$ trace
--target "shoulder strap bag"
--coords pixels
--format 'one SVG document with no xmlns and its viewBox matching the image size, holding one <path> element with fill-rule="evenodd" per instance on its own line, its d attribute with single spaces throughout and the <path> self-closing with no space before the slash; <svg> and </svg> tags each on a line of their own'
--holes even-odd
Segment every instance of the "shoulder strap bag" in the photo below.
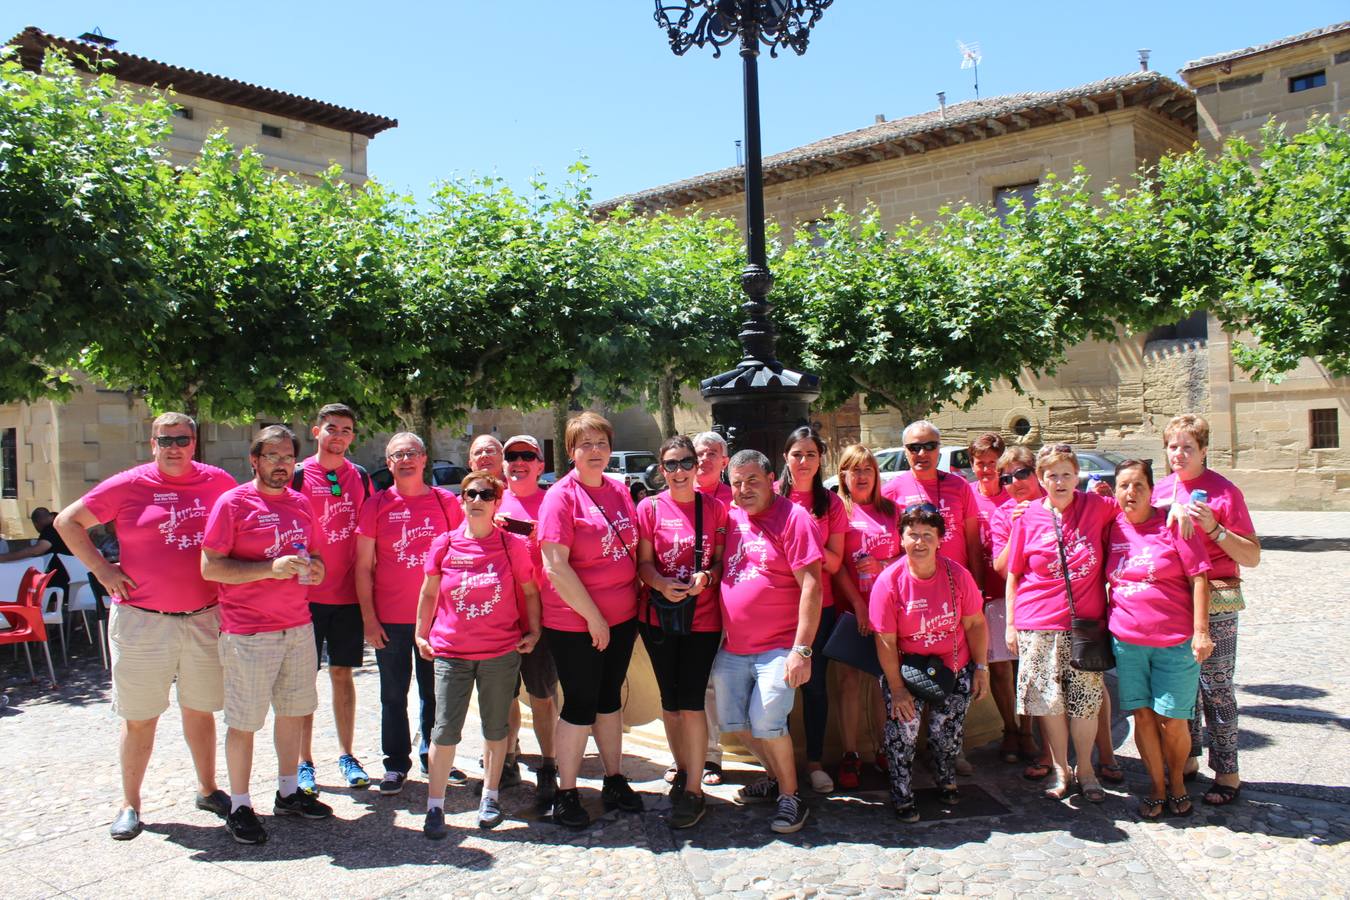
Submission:
<svg viewBox="0 0 1350 900">
<path fill-rule="evenodd" d="M 647 614 L 647 624 L 660 630 L 664 635 L 683 636 L 691 634 L 698 596 L 687 596 L 681 601 L 671 601 L 655 588 L 649 588 Z M 696 570 L 704 566 L 702 515 L 702 495 L 696 489 L 694 503 L 694 528 L 695 532 L 694 559 Z M 659 506 L 657 497 L 651 499 L 653 511 L 659 525 Z"/>
<path fill-rule="evenodd" d="M 1052 509 L 1051 514 L 1055 529 L 1058 554 L 1064 579 L 1071 622 L 1071 667 L 1079 671 L 1102 672 L 1115 667 L 1116 663 L 1104 619 L 1078 618 L 1076 611 L 1070 573 L 1066 555 L 1059 511 Z"/>
<path fill-rule="evenodd" d="M 958 636 L 954 632 L 950 668 L 946 665 L 942 657 L 935 654 L 903 654 L 901 660 L 901 676 L 911 694 L 929 703 L 941 703 L 954 691 L 956 680 L 956 667 L 958 651 Z M 961 628 L 960 602 L 957 597 L 950 562 L 944 558 L 940 558 L 945 568 L 953 611 L 956 616 L 957 628 Z"/>
</svg>

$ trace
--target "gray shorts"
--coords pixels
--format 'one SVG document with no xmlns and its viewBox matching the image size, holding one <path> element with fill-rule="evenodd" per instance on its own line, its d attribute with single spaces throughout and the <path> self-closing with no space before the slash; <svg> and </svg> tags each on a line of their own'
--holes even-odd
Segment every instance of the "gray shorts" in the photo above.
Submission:
<svg viewBox="0 0 1350 900">
<path fill-rule="evenodd" d="M 484 739 L 488 741 L 504 740 L 507 736 L 509 708 L 515 699 L 517 679 L 521 657 L 519 653 L 513 650 L 501 656 L 480 660 L 437 657 L 434 662 L 436 709 L 432 741 L 439 746 L 457 745 L 460 741 L 472 691 L 477 686 L 479 698 L 479 711 Z"/>
</svg>

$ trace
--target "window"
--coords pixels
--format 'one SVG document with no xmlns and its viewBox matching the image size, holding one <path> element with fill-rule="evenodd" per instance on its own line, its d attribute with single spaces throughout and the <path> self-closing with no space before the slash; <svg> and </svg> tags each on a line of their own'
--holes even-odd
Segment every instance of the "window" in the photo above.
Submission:
<svg viewBox="0 0 1350 900">
<path fill-rule="evenodd" d="M 283 137 L 282 129 L 278 126 L 263 124 L 261 127 L 261 132 L 263 136 L 265 136 L 279 139 Z"/>
<path fill-rule="evenodd" d="M 1335 407 L 1326 409 L 1313 409 L 1309 411 L 1310 449 L 1334 449 L 1339 448 L 1338 411 Z"/>
<path fill-rule="evenodd" d="M 1324 69 L 1309 73 L 1289 78 L 1289 92 L 1294 93 L 1325 86 L 1327 82 Z"/>
<path fill-rule="evenodd" d="M 173 116 L 179 118 L 187 120 L 192 120 L 194 117 L 193 108 L 182 106 L 176 106 L 173 110 Z"/>
<path fill-rule="evenodd" d="M 819 249 L 825 247 L 825 239 L 821 232 L 825 223 L 819 219 L 803 224 L 802 229 L 809 234 L 808 245 L 813 248 Z"/>
<path fill-rule="evenodd" d="M 1018 417 L 1012 424 L 1012 429 L 1017 436 L 1024 437 L 1030 433 L 1032 428 L 1031 422 L 1025 417 Z"/>
<path fill-rule="evenodd" d="M 7 428 L 0 432 L 0 498 L 9 499 L 17 499 L 18 495 L 17 450 L 17 428 Z"/>
<path fill-rule="evenodd" d="M 1032 181 L 1021 184 L 1003 186 L 995 188 L 994 201 L 997 213 L 1001 219 L 1005 219 L 1016 205 L 1020 205 L 1029 210 L 1035 205 L 1035 191 L 1039 185 L 1039 181 Z"/>
</svg>

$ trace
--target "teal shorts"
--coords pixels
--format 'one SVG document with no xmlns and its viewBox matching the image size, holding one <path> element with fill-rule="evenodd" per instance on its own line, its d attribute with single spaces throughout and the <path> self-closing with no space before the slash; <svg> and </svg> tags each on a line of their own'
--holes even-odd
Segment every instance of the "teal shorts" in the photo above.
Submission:
<svg viewBox="0 0 1350 900">
<path fill-rule="evenodd" d="M 1113 636 L 1112 640 L 1116 663 L 1120 708 L 1125 711 L 1148 707 L 1161 716 L 1180 719 L 1192 719 L 1199 685 L 1200 665 L 1195 661 L 1190 639 L 1171 647 L 1155 647 L 1123 642 Z"/>
</svg>

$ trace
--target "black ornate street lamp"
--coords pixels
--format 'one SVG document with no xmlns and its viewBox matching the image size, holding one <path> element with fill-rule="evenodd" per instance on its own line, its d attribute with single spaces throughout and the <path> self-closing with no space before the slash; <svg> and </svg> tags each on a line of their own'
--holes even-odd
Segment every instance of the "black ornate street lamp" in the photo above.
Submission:
<svg viewBox="0 0 1350 900">
<path fill-rule="evenodd" d="M 775 358 L 776 333 L 769 317 L 771 306 L 767 298 L 774 282 L 766 258 L 757 61 L 762 44 L 775 57 L 782 46 L 804 54 L 811 29 L 834 0 L 655 0 L 655 20 L 667 33 L 673 51 L 680 56 L 694 46 L 712 45 L 715 58 L 721 55 L 721 48 L 738 39 L 743 63 L 745 134 L 745 227 L 748 261 L 741 278 L 746 318 L 738 336 L 745 354 L 734 369 L 701 381 L 701 394 L 713 406 L 713 430 L 726 437 L 733 451 L 754 448 L 776 461 L 784 438 L 794 428 L 809 421 L 809 406 L 820 394 L 819 376 L 790 370 Z"/>
</svg>

